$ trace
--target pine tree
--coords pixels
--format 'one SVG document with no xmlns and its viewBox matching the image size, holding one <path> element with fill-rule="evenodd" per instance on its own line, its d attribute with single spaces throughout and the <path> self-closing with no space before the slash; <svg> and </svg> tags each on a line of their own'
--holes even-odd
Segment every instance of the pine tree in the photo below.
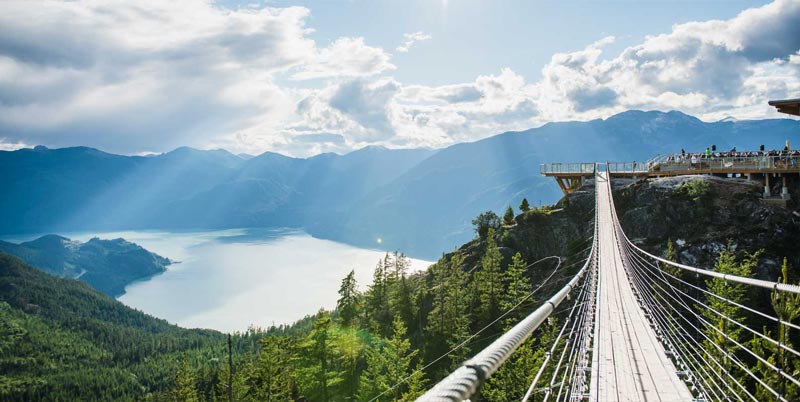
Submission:
<svg viewBox="0 0 800 402">
<path fill-rule="evenodd" d="M 413 363 L 417 360 L 418 350 L 413 349 L 406 335 L 407 331 L 401 319 L 397 316 L 393 322 L 394 331 L 390 340 L 380 342 L 369 349 L 366 356 L 367 367 L 362 376 L 362 386 L 359 392 L 359 400 L 369 401 L 381 394 L 377 401 L 413 401 L 423 393 L 426 381 L 420 364 Z"/>
<path fill-rule="evenodd" d="M 530 206 L 528 201 L 527 198 L 523 198 L 523 199 L 519 207 L 519 208 L 522 212 L 526 212 L 530 210 Z"/>
<path fill-rule="evenodd" d="M 339 359 L 343 378 L 341 386 L 345 400 L 355 400 L 359 381 L 359 362 L 362 357 L 364 349 L 364 343 L 358 331 L 354 328 L 343 328 L 339 333 L 335 340 L 336 348 L 340 355 Z"/>
<path fill-rule="evenodd" d="M 794 378 L 800 377 L 800 358 L 791 353 L 787 352 L 773 343 L 754 335 L 752 343 L 755 353 L 766 358 L 769 363 L 782 370 Z M 772 389 L 777 391 L 788 400 L 800 400 L 800 389 L 793 383 L 788 381 L 775 371 L 759 360 L 756 364 L 756 371 L 760 372 L 762 380 Z M 792 323 L 800 317 L 800 295 L 773 291 L 771 295 L 771 304 L 778 318 L 785 323 Z M 778 335 L 776 340 L 782 345 L 794 350 L 792 339 L 790 335 L 791 326 L 780 322 L 777 326 Z M 759 383 L 756 387 L 756 396 L 761 400 L 767 400 L 774 399 L 774 395 Z M 777 281 L 785 284 L 789 283 L 788 276 L 789 271 L 786 257 L 783 259 L 781 274 Z M 763 332 L 765 336 L 772 338 L 771 333 L 765 326 Z"/>
<path fill-rule="evenodd" d="M 492 321 L 499 314 L 499 306 L 503 291 L 502 286 L 502 273 L 500 269 L 501 260 L 502 258 L 498 247 L 494 239 L 494 230 L 490 229 L 487 238 L 485 251 L 480 263 L 481 267 L 480 271 L 476 273 L 477 288 L 479 300 L 479 322 L 484 325 Z"/>
<path fill-rule="evenodd" d="M 503 218 L 503 221 L 505 225 L 513 225 L 514 223 L 514 219 L 515 215 L 512 207 L 509 205 L 507 208 Z"/>
<path fill-rule="evenodd" d="M 195 382 L 194 374 L 188 360 L 188 356 L 184 353 L 178 368 L 175 379 L 175 387 L 172 394 L 171 399 L 182 402 L 199 402 L 199 398 Z"/>
<path fill-rule="evenodd" d="M 295 343 L 292 338 L 285 336 L 268 336 L 258 340 L 261 347 L 257 360 L 249 374 L 246 381 L 249 395 L 255 400 L 270 402 L 291 400 L 294 388 L 294 375 Z"/>
<path fill-rule="evenodd" d="M 253 383 L 251 378 L 257 369 L 256 364 L 252 362 L 246 361 L 235 366 L 232 379 L 229 376 L 230 368 L 227 364 L 223 364 L 220 368 L 217 377 L 219 379 L 213 392 L 213 396 L 212 400 L 221 401 L 229 401 L 229 395 L 235 401 L 244 401 L 258 389 L 252 387 L 260 385 L 260 383 Z M 229 387 L 229 377 L 231 382 L 231 386 Z"/>
<path fill-rule="evenodd" d="M 678 262 L 678 258 L 674 243 L 672 242 L 671 238 L 668 238 L 664 258 L 667 260 L 674 262 Z M 662 267 L 664 271 L 678 278 L 682 278 L 682 271 L 681 269 L 668 264 L 663 264 Z"/>
<path fill-rule="evenodd" d="M 524 298 L 531 293 L 532 289 L 531 283 L 526 274 L 526 264 L 519 252 L 512 257 L 512 262 L 507 268 L 504 277 L 506 291 L 503 293 L 500 308 L 501 311 L 506 311 L 512 308 Z M 509 329 L 518 322 L 522 314 L 519 310 L 507 316 L 503 323 L 504 329 Z"/>
<path fill-rule="evenodd" d="M 394 269 L 390 277 L 389 302 L 389 309 L 392 317 L 400 316 L 407 328 L 413 324 L 415 314 L 411 288 L 407 276 L 407 270 L 410 265 L 410 261 L 404 254 L 395 252 L 394 255 Z"/>
<path fill-rule="evenodd" d="M 342 325 L 347 326 L 352 325 L 358 313 L 358 306 L 360 299 L 356 281 L 353 270 L 343 279 L 338 294 L 339 292 L 340 297 L 337 302 L 337 308 Z"/>
<path fill-rule="evenodd" d="M 384 260 L 379 260 L 374 271 L 373 277 L 373 281 L 365 295 L 366 313 L 364 327 L 369 330 L 376 333 L 383 333 L 390 316 L 388 297 L 388 288 L 387 267 L 384 262 L 388 259 L 388 253 Z"/>
<path fill-rule="evenodd" d="M 493 211 L 487 211 L 482 213 L 472 221 L 475 231 L 481 239 L 487 236 L 490 229 L 496 229 L 500 228 L 501 223 L 500 219 Z"/>
<path fill-rule="evenodd" d="M 333 400 L 336 394 L 336 389 L 342 381 L 342 373 L 337 370 L 336 361 L 338 357 L 336 351 L 333 347 L 334 343 L 331 318 L 328 313 L 321 309 L 311 331 L 307 336 L 303 345 L 302 352 L 304 359 L 303 369 L 300 373 L 302 378 L 298 385 L 304 386 L 303 393 L 312 400 L 326 402 Z"/>
<path fill-rule="evenodd" d="M 470 296 L 468 292 L 469 274 L 463 269 L 464 261 L 464 256 L 456 252 L 451 258 L 449 263 L 440 262 L 434 268 L 433 306 L 428 315 L 428 331 L 432 340 L 428 342 L 432 344 L 438 343 L 434 348 L 434 353 L 437 355 L 453 349 L 460 345 L 470 335 L 469 331 L 470 319 L 469 311 L 470 305 Z M 451 368 L 459 365 L 468 357 L 470 350 L 468 346 L 462 346 L 448 355 L 450 363 L 447 367 L 442 366 L 439 368 L 447 372 Z"/>
<path fill-rule="evenodd" d="M 729 378 L 728 374 L 735 366 L 730 356 L 737 358 L 738 348 L 733 341 L 744 343 L 742 335 L 743 329 L 708 309 L 700 308 L 702 315 L 709 324 L 703 331 L 710 340 L 704 340 L 703 345 L 708 361 L 715 360 L 723 367 L 721 368 L 712 362 L 708 368 L 711 373 L 715 372 L 723 378 Z M 736 257 L 729 245 L 720 253 L 718 261 L 714 268 L 716 272 L 751 278 L 753 269 L 757 264 L 760 252 L 747 255 L 742 263 L 737 263 Z M 706 281 L 707 290 L 725 299 L 741 304 L 747 304 L 747 289 L 746 285 L 735 283 L 716 277 Z M 738 322 L 744 323 L 746 318 L 743 310 L 739 307 L 714 297 L 707 297 L 706 303 L 712 309 Z M 737 389 L 737 385 L 730 383 L 732 388 Z"/>
</svg>

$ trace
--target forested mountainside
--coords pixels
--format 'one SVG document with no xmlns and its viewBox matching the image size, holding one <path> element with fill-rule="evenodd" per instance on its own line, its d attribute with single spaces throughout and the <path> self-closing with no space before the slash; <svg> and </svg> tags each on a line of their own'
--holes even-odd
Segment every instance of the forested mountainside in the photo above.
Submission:
<svg viewBox="0 0 800 402">
<path fill-rule="evenodd" d="M 515 216 L 512 210 L 500 217 L 487 211 L 474 220 L 475 238 L 442 258 L 424 272 L 409 273 L 403 254 L 388 255 L 376 264 L 372 284 L 356 284 L 352 274 L 342 279 L 337 309 L 312 315 L 292 325 L 234 336 L 232 392 L 236 401 L 291 400 L 328 401 L 355 400 L 410 401 L 547 299 L 578 271 L 591 243 L 594 191 L 592 181 L 550 208 L 531 208 Z M 227 398 L 229 373 L 224 354 L 224 337 L 213 331 L 183 330 L 127 308 L 73 280 L 58 279 L 28 268 L 16 259 L 5 255 L 1 260 L 3 276 L 0 285 L 5 339 L 0 362 L 5 377 L 4 400 L 104 399 L 132 399 L 206 401 Z M 798 283 L 798 250 L 786 243 L 798 229 L 796 210 L 762 205 L 753 186 L 743 181 L 690 177 L 634 183 L 617 181 L 614 195 L 625 229 L 635 241 L 656 254 L 723 272 L 775 278 L 782 267 L 789 282 Z M 480 401 L 505 401 L 518 398 L 529 385 L 529 374 L 538 368 L 566 310 L 556 313 L 483 387 Z M 769 291 L 737 292 L 736 300 L 774 315 Z M 741 315 L 749 327 L 775 332 L 776 325 L 752 315 Z M 788 356 L 786 369 L 800 370 L 800 359 Z M 797 313 L 786 320 L 796 322 L 800 313 L 800 300 L 788 301 Z M 696 278 L 696 284 L 714 290 L 717 283 Z M 661 225 L 682 227 L 669 232 L 658 229 Z M 743 342 L 752 340 L 742 333 L 731 333 Z M 749 225 L 747 229 L 734 232 L 735 223 Z M 772 351 L 770 344 L 760 344 L 768 356 Z M 761 370 L 756 362 L 742 358 L 756 370 Z M 773 234 L 787 232 L 785 242 Z M 786 395 L 797 395 L 791 383 Z M 760 396 L 758 384 L 748 384 Z M 40 337 L 46 331 L 56 336 Z"/>
<path fill-rule="evenodd" d="M 58 235 L 46 235 L 33 240 L 16 244 L 0 240 L 0 250 L 18 257 L 30 265 L 57 276 L 75 278 L 87 283 L 96 289 L 112 297 L 116 297 L 124 293 L 125 286 L 136 280 L 140 280 L 164 272 L 167 266 L 173 262 L 168 259 L 160 256 L 124 239 L 102 240 L 98 238 L 93 238 L 86 242 L 74 241 Z"/>
<path fill-rule="evenodd" d="M 43 147 L 0 153 L 0 186 L 14 197 L 0 197 L 0 233 L 53 233 L 82 230 L 231 228 L 236 227 L 300 227 L 315 236 L 370 247 L 379 236 L 387 248 L 403 250 L 416 257 L 432 259 L 472 238 L 470 219 L 485 210 L 502 210 L 526 196 L 533 205 L 553 203 L 562 195 L 553 181 L 538 175 L 539 163 L 606 160 L 643 161 L 660 153 L 678 152 L 682 148 L 699 151 L 713 144 L 720 149 L 757 149 L 761 143 L 769 148 L 782 148 L 787 136 L 800 130 L 800 121 L 784 120 L 726 121 L 708 123 L 682 113 L 627 111 L 600 121 L 550 123 L 535 129 L 500 134 L 481 141 L 459 144 L 440 150 L 391 150 L 372 146 L 344 155 L 324 154 L 305 159 L 288 157 L 268 152 L 248 159 L 221 150 L 203 151 L 185 148 L 150 157 L 113 155 L 89 148 L 48 149 Z"/>
<path fill-rule="evenodd" d="M 0 252 L 0 401 L 81 401 L 139 400 L 155 391 L 174 387 L 175 374 L 184 358 L 195 367 L 211 367 L 222 363 L 226 351 L 226 337 L 215 331 L 183 329 L 130 308 L 74 279 L 59 278 L 32 268 L 16 257 Z M 253 344 L 246 336 L 238 336 L 235 343 L 237 353 L 253 351 Z M 194 372 L 208 387 L 216 383 L 215 373 L 210 372 Z"/>
</svg>

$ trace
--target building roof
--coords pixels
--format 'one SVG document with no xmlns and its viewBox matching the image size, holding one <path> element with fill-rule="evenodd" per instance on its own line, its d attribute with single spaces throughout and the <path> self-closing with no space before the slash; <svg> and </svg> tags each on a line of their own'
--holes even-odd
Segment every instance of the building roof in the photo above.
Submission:
<svg viewBox="0 0 800 402">
<path fill-rule="evenodd" d="M 776 107 L 778 112 L 800 116 L 800 98 L 795 99 L 779 100 L 768 101 L 769 105 Z"/>
</svg>

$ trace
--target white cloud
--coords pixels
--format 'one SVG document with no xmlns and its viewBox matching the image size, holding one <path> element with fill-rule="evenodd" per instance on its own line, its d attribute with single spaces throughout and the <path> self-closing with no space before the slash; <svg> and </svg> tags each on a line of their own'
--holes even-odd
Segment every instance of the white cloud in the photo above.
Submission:
<svg viewBox="0 0 800 402">
<path fill-rule="evenodd" d="M 5 140 L 6 139 L 0 138 L 0 151 L 13 151 L 19 149 L 31 147 L 29 145 L 21 142 L 15 142 L 13 143 L 9 142 L 5 142 Z"/>
<path fill-rule="evenodd" d="M 50 2 L 34 7 L 28 2 L 0 1 L 0 149 L 40 143 L 52 146 L 87 145 L 125 153 L 162 151 L 182 145 L 255 153 L 268 150 L 304 155 L 328 151 L 341 152 L 371 144 L 399 147 L 425 146 L 438 147 L 479 139 L 502 131 L 527 129 L 549 121 L 603 118 L 627 109 L 677 109 L 712 121 L 727 116 L 747 119 L 775 115 L 765 104 L 767 99 L 800 95 L 800 1 L 782 0 L 743 12 L 732 19 L 676 24 L 669 33 L 650 36 L 614 55 L 603 53 L 614 37 L 604 37 L 581 50 L 554 54 L 535 83 L 509 68 L 478 76 L 473 81 L 436 86 L 400 82 L 388 74 L 396 69 L 389 53 L 359 37 L 339 37 L 323 47 L 308 38 L 310 10 L 300 7 L 278 8 L 254 6 L 231 11 L 208 2 L 192 1 L 87 2 Z M 431 37 L 423 32 L 407 33 L 397 51 L 402 52 Z"/>
<path fill-rule="evenodd" d="M 555 55 L 544 69 L 544 78 L 539 85 L 541 108 L 547 110 L 550 119 L 563 119 L 571 115 L 586 118 L 604 117 L 619 111 L 633 108 L 654 109 L 676 109 L 710 119 L 730 115 L 743 118 L 763 116 L 767 98 L 785 96 L 800 91 L 800 69 L 791 66 L 792 55 L 800 49 L 800 1 L 780 0 L 759 8 L 746 10 L 730 20 L 720 21 L 691 22 L 674 26 L 671 33 L 647 37 L 641 44 L 629 47 L 611 60 L 599 60 L 603 45 L 608 44 L 612 39 L 604 39 L 580 51 Z"/>
<path fill-rule="evenodd" d="M 302 67 L 300 71 L 292 75 L 291 79 L 300 80 L 319 78 L 369 76 L 397 68 L 390 61 L 390 55 L 380 48 L 372 47 L 366 45 L 363 38 L 346 38 L 338 38 L 333 44 L 326 48 L 321 49 L 314 58 L 314 61 Z"/>
<path fill-rule="evenodd" d="M 362 38 L 339 38 L 328 47 L 320 48 L 306 36 L 311 31 L 305 26 L 311 10 L 300 7 L 277 8 L 253 7 L 230 10 L 219 7 L 210 2 L 185 0 L 165 2 L 154 0 L 127 2 L 122 0 L 106 2 L 85 1 L 32 3 L 24 1 L 5 1 L 0 4 L 0 131 L 10 142 L 43 143 L 53 146 L 85 144 L 119 152 L 161 151 L 181 145 L 203 146 L 231 133 L 260 129 L 265 136 L 275 132 L 282 122 L 292 119 L 298 95 L 294 88 L 276 85 L 275 74 L 286 73 L 297 79 L 347 77 L 375 74 L 394 68 L 383 49 L 366 46 Z"/>
<path fill-rule="evenodd" d="M 410 33 L 404 33 L 404 40 L 396 49 L 396 51 L 404 53 L 408 52 L 416 43 L 432 39 L 431 36 L 421 31 Z"/>
</svg>

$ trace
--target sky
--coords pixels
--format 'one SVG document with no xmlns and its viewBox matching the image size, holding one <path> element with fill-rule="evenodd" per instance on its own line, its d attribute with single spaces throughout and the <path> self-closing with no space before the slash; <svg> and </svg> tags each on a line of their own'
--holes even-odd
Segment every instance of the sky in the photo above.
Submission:
<svg viewBox="0 0 800 402">
<path fill-rule="evenodd" d="M 38 145 L 57 147 L 85 145 L 121 154 L 159 153 L 181 146 L 254 154 L 269 151 L 303 157 L 325 152 L 343 153 L 370 145 L 398 148 L 425 147 L 438 148 L 556 121 L 601 119 L 626 110 L 678 110 L 710 122 L 729 117 L 744 119 L 784 117 L 767 105 L 767 99 L 800 98 L 800 0 L 754 1 L 729 0 L 705 1 L 360 0 L 338 1 L 135 0 L 18 1 L 0 1 L 0 151 Z"/>
</svg>

